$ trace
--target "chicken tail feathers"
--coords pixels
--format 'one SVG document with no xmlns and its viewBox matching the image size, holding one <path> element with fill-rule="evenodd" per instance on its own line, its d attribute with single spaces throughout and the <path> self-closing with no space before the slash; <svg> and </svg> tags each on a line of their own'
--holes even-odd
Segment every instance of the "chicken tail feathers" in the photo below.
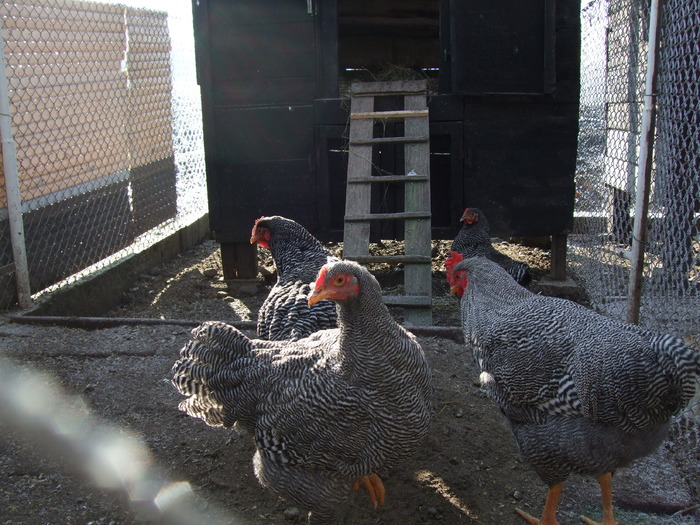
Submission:
<svg viewBox="0 0 700 525">
<path fill-rule="evenodd" d="M 256 363 L 253 353 L 253 345 L 245 335 L 230 325 L 216 322 L 207 322 L 194 329 L 192 333 L 193 338 L 180 350 L 180 358 L 171 368 L 171 382 L 180 393 L 187 397 L 179 405 L 179 409 L 191 416 L 199 418 L 212 426 L 230 426 L 250 412 L 250 396 L 237 395 L 238 388 L 245 380 Z"/>
</svg>

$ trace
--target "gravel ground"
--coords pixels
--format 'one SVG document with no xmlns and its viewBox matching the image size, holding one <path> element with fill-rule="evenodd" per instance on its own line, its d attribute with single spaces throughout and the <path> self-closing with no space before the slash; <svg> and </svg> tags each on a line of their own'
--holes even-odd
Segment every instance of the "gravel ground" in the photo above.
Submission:
<svg viewBox="0 0 700 525">
<path fill-rule="evenodd" d="M 209 427 L 177 411 L 179 396 L 167 381 L 168 373 L 191 329 L 187 324 L 130 324 L 98 329 L 20 324 L 0 318 L 2 353 L 13 361 L 0 362 L 0 520 L 4 524 L 134 524 L 148 522 L 197 523 L 276 524 L 301 522 L 297 512 L 286 502 L 263 489 L 254 478 L 251 461 L 253 449 L 250 437 L 230 430 Z M 434 373 L 436 420 L 431 434 L 416 457 L 383 474 L 388 496 L 384 508 L 374 511 L 363 492 L 355 494 L 348 509 L 348 524 L 478 523 L 508 525 L 525 523 L 513 513 L 516 506 L 539 515 L 547 488 L 518 456 L 512 437 L 498 410 L 475 385 L 476 371 L 461 341 L 428 335 L 419 337 Z M 222 279 L 218 245 L 208 241 L 140 277 L 123 298 L 122 305 L 105 316 L 197 322 L 213 319 L 235 322 L 253 321 L 274 277 L 268 253 L 260 249 L 260 285 L 232 287 Z M 697 506 L 667 444 L 656 454 L 615 476 L 615 496 L 618 524 L 698 524 L 700 520 L 682 510 Z M 558 517 L 562 525 L 578 523 L 579 513 L 600 519 L 599 491 L 596 482 L 574 477 L 565 488 Z M 449 296 L 441 266 L 449 243 L 434 244 L 434 324 L 444 326 L 458 326 L 457 302 Z M 199 518 L 187 518 L 184 513 L 163 516 L 151 493 L 166 482 L 187 481 L 194 494 L 188 500 Z M 550 267 L 548 250 L 504 243 L 496 247 L 533 267 L 536 290 Z M 400 287 L 400 273 L 384 266 L 373 268 L 384 288 Z M 160 493 L 158 503 L 186 485 L 174 483 Z M 389 241 L 374 248 L 385 253 L 401 248 Z M 130 446 L 125 456 L 113 451 L 114 441 Z M 24 373 L 32 369 L 46 374 L 36 382 Z M 118 473 L 116 480 L 103 477 L 111 469 Z M 149 481 L 134 486 L 134 478 Z M 400 321 L 402 312 L 392 312 Z"/>
</svg>

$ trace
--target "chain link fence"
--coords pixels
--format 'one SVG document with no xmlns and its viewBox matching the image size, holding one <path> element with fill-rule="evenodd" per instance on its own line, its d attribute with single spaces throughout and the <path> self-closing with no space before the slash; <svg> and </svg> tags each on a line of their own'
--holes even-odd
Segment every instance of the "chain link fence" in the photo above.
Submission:
<svg viewBox="0 0 700 525">
<path fill-rule="evenodd" d="M 578 160 L 576 177 L 577 193 L 575 229 L 569 240 L 569 267 L 583 283 L 593 307 L 600 312 L 622 320 L 626 319 L 631 302 L 628 296 L 633 248 L 633 223 L 640 210 L 636 210 L 636 192 L 642 134 L 641 129 L 648 59 L 650 17 L 654 16 L 648 0 L 594 0 L 582 2 L 581 110 Z M 700 47 L 700 2 L 680 0 L 660 1 L 656 88 L 655 132 L 649 146 L 653 153 L 639 315 L 640 325 L 682 337 L 692 346 L 700 350 L 700 239 L 698 231 L 700 212 Z M 696 496 L 700 496 L 700 400 L 696 398 L 689 410 L 675 421 L 672 434 L 674 451 Z"/>
<path fill-rule="evenodd" d="M 12 137 L 2 136 L 3 145 L 12 140 L 16 147 L 16 173 L 6 161 L 0 175 L 0 310 L 15 305 L 18 274 L 22 269 L 11 244 L 12 226 L 22 226 L 30 291 L 35 295 L 65 285 L 153 243 L 207 213 L 200 95 L 196 75 L 190 1 L 161 2 L 142 0 L 132 5 L 64 0 L 21 1 L 0 3 L 10 125 Z M 21 216 L 12 214 L 12 194 L 5 191 L 5 179 L 17 178 Z"/>
</svg>

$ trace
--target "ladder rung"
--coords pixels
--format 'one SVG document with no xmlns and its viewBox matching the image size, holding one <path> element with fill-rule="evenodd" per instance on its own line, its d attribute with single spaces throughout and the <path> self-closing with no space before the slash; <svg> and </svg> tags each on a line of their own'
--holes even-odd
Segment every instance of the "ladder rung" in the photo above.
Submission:
<svg viewBox="0 0 700 525">
<path fill-rule="evenodd" d="M 403 296 L 383 295 L 382 298 L 384 304 L 392 306 L 432 307 L 432 298 L 427 296 Z"/>
<path fill-rule="evenodd" d="M 425 80 L 419 80 L 417 81 L 395 81 L 373 82 L 369 83 L 365 82 L 356 82 L 351 85 L 351 96 L 391 96 L 425 94 L 427 93 L 427 84 Z"/>
<path fill-rule="evenodd" d="M 393 97 L 399 97 L 414 96 L 427 95 L 427 91 L 423 90 L 412 91 L 408 90 L 404 90 L 400 91 L 384 92 L 351 93 L 351 97 L 373 98 L 378 97 L 384 97 L 388 96 Z"/>
<path fill-rule="evenodd" d="M 351 256 L 343 257 L 363 264 L 374 263 L 391 263 L 398 264 L 396 263 L 417 264 L 430 264 L 432 259 L 428 256 L 408 255 L 398 255 L 390 256 L 392 255 L 380 256 L 370 255 L 364 256 Z"/>
<path fill-rule="evenodd" d="M 427 182 L 430 180 L 428 176 L 424 175 L 392 175 L 390 176 L 380 176 L 358 177 L 346 180 L 349 183 L 368 183 L 391 182 Z"/>
<path fill-rule="evenodd" d="M 351 113 L 350 118 L 353 119 L 399 119 L 417 117 L 428 117 L 429 113 L 427 109 L 425 110 L 407 110 L 385 111 L 359 112 L 355 113 Z"/>
<path fill-rule="evenodd" d="M 362 139 L 354 139 L 349 142 L 350 146 L 357 145 L 366 145 L 386 143 L 418 143 L 422 142 L 426 143 L 429 142 L 429 137 L 425 136 L 421 137 L 385 137 Z"/>
<path fill-rule="evenodd" d="M 396 213 L 380 213 L 345 216 L 344 219 L 347 222 L 352 222 L 374 220 L 410 219 L 427 219 L 431 218 L 431 212 L 398 212 Z"/>
</svg>

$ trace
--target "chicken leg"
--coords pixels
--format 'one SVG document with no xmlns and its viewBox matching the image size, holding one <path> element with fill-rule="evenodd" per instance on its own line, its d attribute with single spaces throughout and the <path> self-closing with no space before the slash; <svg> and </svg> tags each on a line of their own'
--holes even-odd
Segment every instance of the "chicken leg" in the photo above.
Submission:
<svg viewBox="0 0 700 525">
<path fill-rule="evenodd" d="M 379 506 L 383 506 L 385 498 L 385 491 L 382 480 L 375 474 L 371 474 L 368 476 L 364 476 L 354 482 L 353 488 L 356 492 L 360 487 L 360 481 L 365 486 L 368 491 L 371 500 L 375 508 Z"/>
<path fill-rule="evenodd" d="M 584 516 L 580 517 L 581 521 L 587 525 L 616 525 L 616 522 L 613 516 L 612 501 L 612 473 L 609 472 L 599 477 L 598 481 L 601 488 L 603 508 L 603 520 L 601 523 L 595 522 Z"/>
<path fill-rule="evenodd" d="M 531 525 L 560 525 L 556 518 L 556 512 L 560 496 L 564 483 L 560 483 L 550 488 L 548 492 L 545 505 L 541 519 L 535 518 L 520 509 L 516 509 L 516 513 L 529 523 Z"/>
</svg>

